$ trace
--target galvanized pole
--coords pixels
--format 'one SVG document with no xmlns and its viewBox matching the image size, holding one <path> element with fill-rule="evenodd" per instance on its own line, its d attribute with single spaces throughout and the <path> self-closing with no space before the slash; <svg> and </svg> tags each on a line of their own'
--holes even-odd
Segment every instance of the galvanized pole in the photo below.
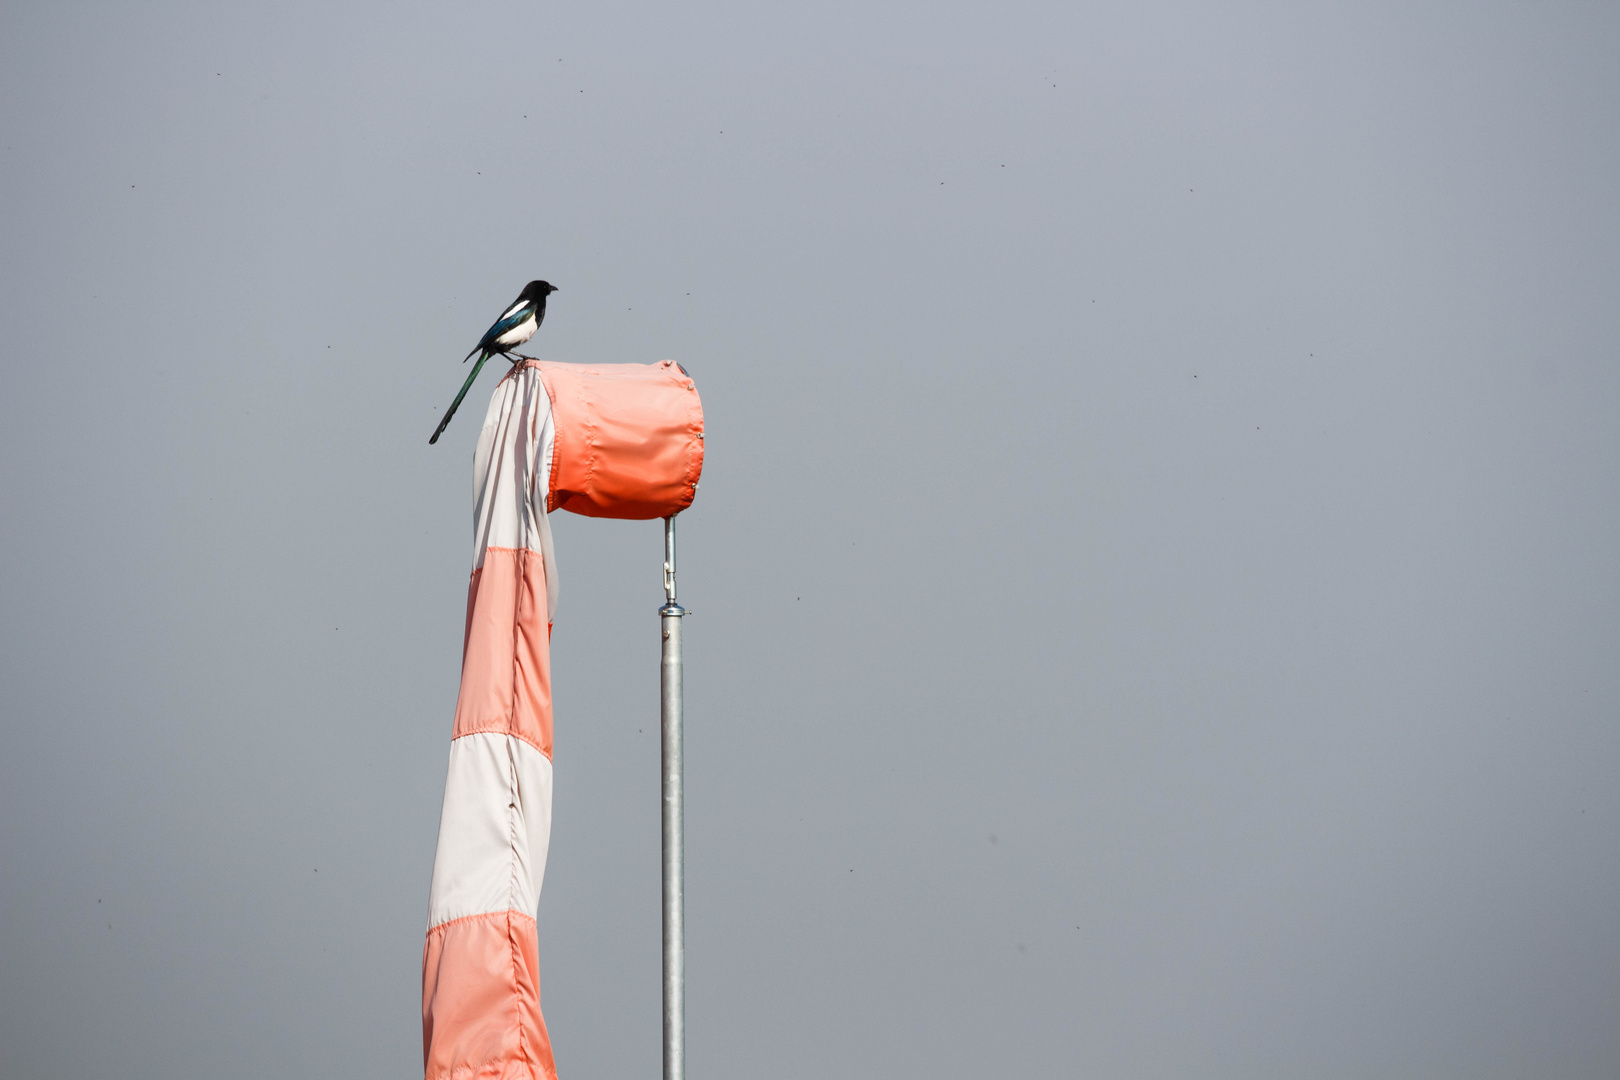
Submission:
<svg viewBox="0 0 1620 1080">
<path fill-rule="evenodd" d="M 688 612 L 676 602 L 675 515 L 665 518 L 664 584 L 667 602 L 659 609 L 662 629 L 661 702 L 662 769 L 664 1080 L 684 1080 L 684 931 L 683 884 L 682 681 L 681 619 Z"/>
</svg>

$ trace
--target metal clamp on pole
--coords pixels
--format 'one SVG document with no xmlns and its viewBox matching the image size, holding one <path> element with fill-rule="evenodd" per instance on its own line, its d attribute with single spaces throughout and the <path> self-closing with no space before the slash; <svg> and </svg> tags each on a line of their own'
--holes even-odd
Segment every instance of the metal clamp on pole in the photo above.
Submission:
<svg viewBox="0 0 1620 1080">
<path fill-rule="evenodd" d="M 662 773 L 664 1080 L 684 1080 L 684 921 L 683 898 L 682 677 L 681 618 L 688 613 L 676 601 L 675 515 L 665 518 L 664 586 L 667 600 L 659 610 L 662 629 L 661 700 Z"/>
</svg>

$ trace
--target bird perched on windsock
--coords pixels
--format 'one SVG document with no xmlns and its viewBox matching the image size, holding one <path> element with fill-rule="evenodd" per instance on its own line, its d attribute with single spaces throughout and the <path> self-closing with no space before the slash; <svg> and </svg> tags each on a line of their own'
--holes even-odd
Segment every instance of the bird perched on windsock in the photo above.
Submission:
<svg viewBox="0 0 1620 1080">
<path fill-rule="evenodd" d="M 545 316 L 547 296 L 558 289 L 544 281 L 536 280 L 528 283 L 516 299 L 488 329 L 478 343 L 464 358 L 464 363 L 475 354 L 481 354 L 472 371 L 430 439 L 430 444 L 434 444 L 445 429 L 487 360 L 493 355 L 499 354 L 514 364 L 514 370 L 526 357 L 512 355 L 511 350 L 526 342 L 534 335 Z"/>
</svg>

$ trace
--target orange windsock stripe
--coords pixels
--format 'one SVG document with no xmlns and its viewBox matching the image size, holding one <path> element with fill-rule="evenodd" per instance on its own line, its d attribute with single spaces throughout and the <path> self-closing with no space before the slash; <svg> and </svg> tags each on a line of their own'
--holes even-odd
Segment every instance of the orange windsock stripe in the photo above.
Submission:
<svg viewBox="0 0 1620 1080">
<path fill-rule="evenodd" d="M 549 625 L 546 620 L 546 580 L 541 553 L 525 549 L 491 548 L 486 550 L 482 568 L 474 571 L 469 584 L 463 670 L 454 723 L 454 738 L 477 732 L 505 732 L 525 741 L 549 758 L 552 752 L 552 717 L 549 657 Z"/>
<path fill-rule="evenodd" d="M 425 1080 L 556 1077 L 549 1037 L 539 1006 L 536 926 L 533 917 L 508 911 L 463 918 L 431 929 L 424 950 L 424 994 L 423 1017 Z"/>
<path fill-rule="evenodd" d="M 584 365 L 537 362 L 552 400 L 555 449 L 549 464 L 550 510 L 563 509 L 586 516 L 628 519 L 653 519 L 674 515 L 692 504 L 701 474 L 704 456 L 704 417 L 694 381 L 673 360 L 650 365 L 630 364 Z"/>
</svg>

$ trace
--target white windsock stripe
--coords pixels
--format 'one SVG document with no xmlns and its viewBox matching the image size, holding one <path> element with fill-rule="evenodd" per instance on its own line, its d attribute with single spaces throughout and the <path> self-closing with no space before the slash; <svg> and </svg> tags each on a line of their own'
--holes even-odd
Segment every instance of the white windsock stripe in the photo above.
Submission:
<svg viewBox="0 0 1620 1080">
<path fill-rule="evenodd" d="M 510 910 L 535 917 L 549 844 L 553 776 L 551 762 L 527 742 L 502 733 L 481 732 L 465 735 L 452 742 L 429 904 L 429 928 L 463 917 Z"/>
<path fill-rule="evenodd" d="M 505 380 L 494 393 L 480 434 L 474 478 L 474 567 L 481 565 L 483 551 L 490 547 L 541 550 L 544 531 L 544 508 L 549 489 L 554 436 L 549 398 L 538 369 L 526 366 L 516 377 Z"/>
<path fill-rule="evenodd" d="M 504 380 L 494 393 L 480 435 L 474 475 L 474 571 L 483 566 L 485 552 L 491 547 L 540 551 L 544 561 L 547 592 L 547 623 L 554 618 L 558 597 L 556 566 L 546 507 L 549 496 L 555 437 L 550 398 L 539 369 L 527 365 L 515 377 Z"/>
</svg>

